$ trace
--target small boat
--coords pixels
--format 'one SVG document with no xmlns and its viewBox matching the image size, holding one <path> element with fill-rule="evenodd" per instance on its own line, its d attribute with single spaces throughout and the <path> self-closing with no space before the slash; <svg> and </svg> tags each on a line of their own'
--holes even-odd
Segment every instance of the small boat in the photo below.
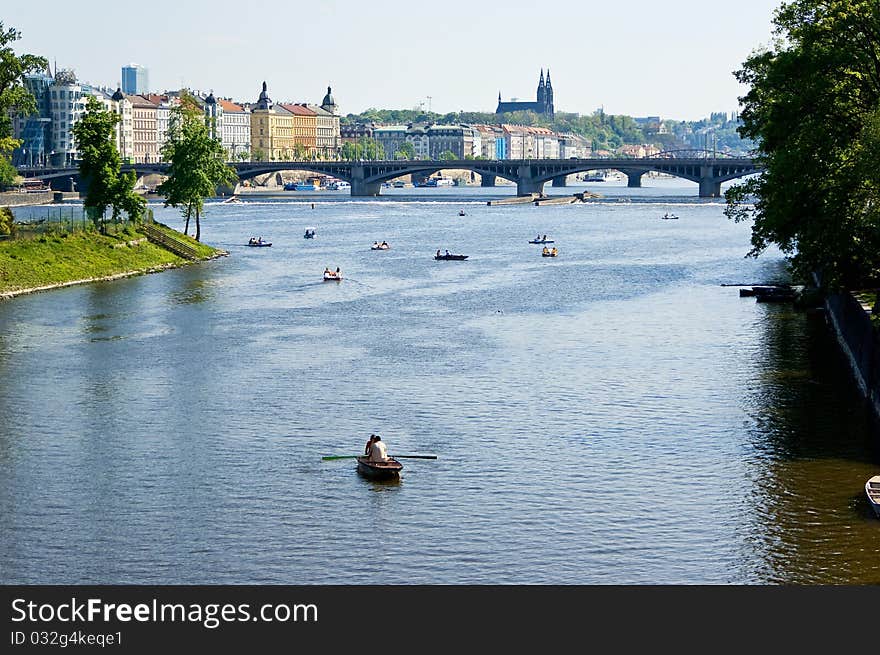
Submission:
<svg viewBox="0 0 880 655">
<path fill-rule="evenodd" d="M 444 260 L 447 261 L 461 261 L 465 260 L 469 257 L 468 255 L 452 254 L 444 254 L 442 255 L 435 255 L 434 259 L 440 261 Z"/>
<path fill-rule="evenodd" d="M 309 239 L 311 239 L 315 237 L 315 229 L 309 228 L 307 228 L 304 234 L 304 238 Z"/>
<path fill-rule="evenodd" d="M 553 249 L 549 250 L 545 248 L 542 252 L 542 257 L 557 257 L 558 253 L 557 249 L 554 247 Z"/>
<path fill-rule="evenodd" d="M 223 204 L 236 203 L 240 203 L 242 202 L 240 198 L 234 195 L 223 201 Z"/>
<path fill-rule="evenodd" d="M 323 277 L 323 281 L 342 281 L 343 277 L 340 271 L 333 271 L 325 270 Z"/>
<path fill-rule="evenodd" d="M 676 215 L 667 213 L 662 217 L 662 220 L 678 220 L 679 217 Z"/>
<path fill-rule="evenodd" d="M 262 241 L 261 239 L 257 239 L 251 238 L 247 245 L 250 247 L 268 247 L 273 246 L 271 242 Z"/>
<path fill-rule="evenodd" d="M 543 239 L 539 239 L 531 240 L 530 239 L 529 244 L 539 245 L 546 244 L 552 244 L 556 242 L 553 240 L 549 240 L 545 238 L 541 238 Z"/>
<path fill-rule="evenodd" d="M 389 250 L 391 246 L 386 243 L 388 242 L 382 242 L 381 244 L 379 243 L 375 243 L 371 246 L 371 250 Z"/>
<path fill-rule="evenodd" d="M 461 217 L 466 216 L 466 214 L 464 210 L 460 210 L 459 214 L 457 214 Z"/>
<path fill-rule="evenodd" d="M 390 479 L 398 477 L 403 465 L 395 459 L 390 458 L 385 462 L 378 462 L 370 461 L 368 457 L 364 456 L 357 457 L 357 468 L 358 472 L 367 477 L 374 479 Z"/>
<path fill-rule="evenodd" d="M 871 478 L 866 482 L 865 489 L 869 502 L 878 518 L 880 518 L 880 474 Z"/>
<path fill-rule="evenodd" d="M 782 303 L 795 301 L 799 293 L 794 288 L 788 287 L 753 287 L 754 294 L 757 302 L 762 303 L 780 302 Z"/>
</svg>

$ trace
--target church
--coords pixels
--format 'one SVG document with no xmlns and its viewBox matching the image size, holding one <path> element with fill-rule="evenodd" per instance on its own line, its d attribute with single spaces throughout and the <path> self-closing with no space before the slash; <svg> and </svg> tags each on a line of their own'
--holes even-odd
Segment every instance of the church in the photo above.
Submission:
<svg viewBox="0 0 880 655">
<path fill-rule="evenodd" d="M 549 68 L 545 79 L 542 68 L 537 91 L 537 102 L 503 102 L 499 91 L 498 106 L 495 113 L 500 114 L 518 111 L 532 111 L 538 114 L 546 115 L 552 118 L 554 115 L 554 109 L 553 92 Z"/>
</svg>

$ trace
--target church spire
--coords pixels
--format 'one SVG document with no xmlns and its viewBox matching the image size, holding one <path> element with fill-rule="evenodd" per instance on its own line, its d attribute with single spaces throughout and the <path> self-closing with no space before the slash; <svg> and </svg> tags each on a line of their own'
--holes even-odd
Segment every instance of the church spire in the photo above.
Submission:
<svg viewBox="0 0 880 655">
<path fill-rule="evenodd" d="M 546 101 L 546 89 L 545 85 L 543 69 L 541 69 L 540 78 L 537 91 L 537 102 L 543 105 Z"/>
</svg>

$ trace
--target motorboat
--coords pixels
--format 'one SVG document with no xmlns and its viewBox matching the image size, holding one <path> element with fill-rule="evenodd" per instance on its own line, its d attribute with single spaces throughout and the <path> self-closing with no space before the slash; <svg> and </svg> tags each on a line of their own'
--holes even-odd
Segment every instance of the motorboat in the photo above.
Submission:
<svg viewBox="0 0 880 655">
<path fill-rule="evenodd" d="M 259 238 L 251 238 L 247 245 L 251 247 L 272 247 L 272 242 L 263 241 L 261 237 Z"/>
<path fill-rule="evenodd" d="M 866 494 L 873 510 L 878 518 L 880 518 L 880 474 L 869 479 L 866 483 L 865 488 Z"/>
<path fill-rule="evenodd" d="M 383 462 L 371 461 L 367 456 L 359 456 L 357 459 L 357 468 L 358 472 L 367 477 L 374 479 L 390 479 L 397 478 L 403 467 L 401 463 L 393 458 L 388 458 L 388 460 Z"/>
</svg>

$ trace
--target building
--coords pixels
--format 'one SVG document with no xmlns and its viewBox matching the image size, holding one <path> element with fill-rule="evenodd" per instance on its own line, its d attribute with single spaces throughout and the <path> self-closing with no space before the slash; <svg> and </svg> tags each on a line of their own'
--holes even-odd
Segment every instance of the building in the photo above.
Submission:
<svg viewBox="0 0 880 655">
<path fill-rule="evenodd" d="M 401 147 L 407 140 L 407 134 L 408 126 L 402 125 L 386 125 L 384 126 L 376 126 L 373 130 L 373 137 L 382 149 L 384 153 L 385 158 L 392 159 L 395 153 L 400 151 Z"/>
<path fill-rule="evenodd" d="M 162 154 L 162 147 L 166 144 L 170 121 L 171 109 L 175 106 L 179 104 L 179 98 L 167 95 L 151 94 L 143 96 L 157 107 L 156 114 L 156 137 L 159 161 L 163 161 Z"/>
<path fill-rule="evenodd" d="M 220 133 L 222 146 L 227 152 L 229 161 L 250 160 L 251 126 L 251 112 L 243 106 L 221 97 L 217 103 L 222 114 L 223 120 Z"/>
<path fill-rule="evenodd" d="M 141 95 L 126 96 L 131 103 L 132 121 L 132 162 L 137 163 L 154 163 L 160 161 L 159 152 L 158 127 L 158 106 L 146 97 Z"/>
<path fill-rule="evenodd" d="M 592 144 L 583 137 L 572 134 L 558 134 L 559 144 L 560 158 L 567 159 L 577 159 L 590 158 L 592 155 Z"/>
<path fill-rule="evenodd" d="M 455 159 L 461 160 L 473 154 L 474 130 L 468 126 L 462 125 L 433 125 L 428 131 L 430 146 L 430 159 L 441 159 L 444 153 L 452 153 Z"/>
<path fill-rule="evenodd" d="M 36 102 L 36 112 L 30 116 L 14 116 L 13 121 L 13 135 L 22 142 L 14 151 L 12 157 L 12 165 L 17 166 L 29 166 L 44 165 L 51 150 L 52 124 L 50 110 L 50 88 L 54 81 L 50 71 L 46 73 L 25 75 L 23 82 L 25 87 L 32 95 Z"/>
<path fill-rule="evenodd" d="M 537 92 L 537 97 L 535 102 L 519 102 L 513 101 L 507 102 L 503 102 L 499 91 L 496 114 L 501 114 L 518 111 L 531 111 L 535 113 L 548 116 L 553 118 L 555 112 L 554 105 L 554 94 L 550 77 L 550 72 L 548 68 L 546 80 L 542 69 L 541 72 Z"/>
<path fill-rule="evenodd" d="M 268 95 L 265 80 L 258 100 L 251 108 L 251 155 L 254 160 L 285 161 L 292 159 L 295 151 L 294 128 L 294 115 L 282 107 L 276 106 Z"/>
<path fill-rule="evenodd" d="M 121 71 L 122 77 L 121 90 L 127 95 L 149 94 L 148 70 L 137 64 L 133 63 L 129 65 L 122 67 Z"/>
<path fill-rule="evenodd" d="M 72 129 L 84 112 L 87 99 L 73 71 L 63 70 L 56 72 L 52 85 L 48 88 L 49 114 L 51 121 L 50 135 L 51 149 L 48 159 L 51 165 L 61 166 L 74 165 L 78 157 L 78 153 Z"/>
<path fill-rule="evenodd" d="M 340 138 L 342 144 L 349 143 L 353 144 L 358 143 L 365 138 L 373 139 L 375 127 L 372 123 L 368 124 L 340 124 Z"/>
<path fill-rule="evenodd" d="M 292 116 L 293 126 L 293 154 L 296 159 L 304 158 L 312 159 L 316 157 L 317 149 L 317 114 L 304 104 L 294 103 L 296 104 L 279 104 L 278 107 L 289 112 Z"/>
<path fill-rule="evenodd" d="M 104 101 L 108 109 L 120 117 L 115 127 L 115 141 L 122 163 L 131 163 L 134 158 L 134 144 L 133 111 L 132 103 L 120 87 Z"/>
<path fill-rule="evenodd" d="M 503 131 L 500 126 L 492 125 L 473 125 L 473 129 L 479 133 L 480 139 L 480 150 L 479 155 L 474 155 L 489 160 L 501 160 L 507 158 L 507 153 L 505 140 Z"/>
<path fill-rule="evenodd" d="M 337 159 L 342 143 L 338 107 L 332 95 L 332 90 L 329 86 L 320 106 L 308 104 L 305 106 L 316 114 L 316 148 L 317 156 L 322 159 Z"/>
</svg>

